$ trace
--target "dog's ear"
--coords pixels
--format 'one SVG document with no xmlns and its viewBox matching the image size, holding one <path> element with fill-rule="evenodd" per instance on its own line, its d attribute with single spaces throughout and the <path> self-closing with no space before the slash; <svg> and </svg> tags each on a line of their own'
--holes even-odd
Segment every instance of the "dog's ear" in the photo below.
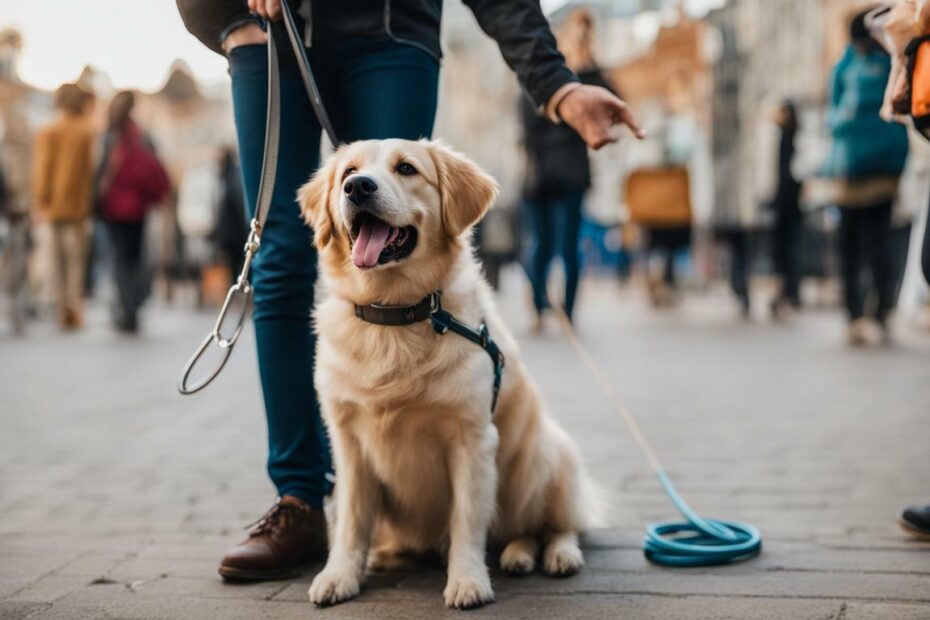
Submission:
<svg viewBox="0 0 930 620">
<path fill-rule="evenodd" d="M 318 250 L 322 250 L 338 234 L 335 225 L 330 206 L 330 196 L 333 184 L 334 167 L 331 162 L 323 166 L 312 176 L 310 181 L 298 189 L 297 198 L 302 218 L 314 229 L 314 242 Z"/>
<path fill-rule="evenodd" d="M 441 213 L 444 229 L 450 237 L 457 237 L 479 221 L 493 204 L 497 196 L 499 187 L 496 181 L 469 159 L 436 142 L 431 142 L 428 149 L 437 168 L 441 205 Z"/>
</svg>

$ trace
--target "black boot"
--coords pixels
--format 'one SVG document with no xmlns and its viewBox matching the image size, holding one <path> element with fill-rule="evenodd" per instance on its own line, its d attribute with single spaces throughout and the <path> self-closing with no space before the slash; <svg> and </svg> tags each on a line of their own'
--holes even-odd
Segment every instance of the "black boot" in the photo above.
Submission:
<svg viewBox="0 0 930 620">
<path fill-rule="evenodd" d="M 907 508 L 903 513 L 900 519 L 900 523 L 903 529 L 913 536 L 925 540 L 930 541 L 930 505 L 920 507 L 914 506 Z"/>
</svg>

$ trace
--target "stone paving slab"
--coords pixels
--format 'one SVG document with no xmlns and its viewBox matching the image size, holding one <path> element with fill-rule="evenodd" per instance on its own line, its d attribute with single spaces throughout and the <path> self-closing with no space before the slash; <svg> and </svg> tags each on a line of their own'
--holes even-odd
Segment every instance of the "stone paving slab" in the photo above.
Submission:
<svg viewBox="0 0 930 620">
<path fill-rule="evenodd" d="M 692 296 L 679 310 L 650 313 L 638 292 L 586 282 L 578 321 L 581 335 L 641 422 L 683 495 L 701 514 L 750 521 L 762 529 L 766 545 L 762 557 L 742 565 L 675 571 L 648 565 L 639 549 L 645 522 L 676 517 L 624 429 L 554 328 L 542 337 L 528 337 L 524 293 L 511 275 L 500 305 L 521 341 L 527 366 L 538 381 L 550 408 L 580 444 L 591 471 L 609 500 L 610 526 L 585 537 L 587 567 L 571 579 L 513 578 L 493 572 L 498 603 L 467 616 L 539 619 L 552 618 L 930 620 L 930 546 L 907 539 L 894 524 L 898 511 L 907 503 L 930 500 L 929 335 L 901 327 L 896 347 L 850 352 L 842 343 L 842 319 L 833 312 L 808 312 L 789 324 L 738 323 L 726 297 L 714 292 Z M 207 314 L 162 308 L 152 311 L 141 339 L 112 335 L 99 308 L 86 331 L 65 337 L 41 325 L 25 340 L 0 338 L 0 619 L 305 618 L 460 618 L 442 607 L 443 573 L 432 568 L 371 576 L 358 601 L 322 611 L 306 603 L 306 590 L 318 566 L 289 581 L 241 586 L 225 585 L 215 574 L 217 558 L 274 499 L 263 469 L 265 435 L 249 334 L 216 386 L 194 398 L 180 398 L 173 389 L 179 367 L 213 318 Z"/>
</svg>

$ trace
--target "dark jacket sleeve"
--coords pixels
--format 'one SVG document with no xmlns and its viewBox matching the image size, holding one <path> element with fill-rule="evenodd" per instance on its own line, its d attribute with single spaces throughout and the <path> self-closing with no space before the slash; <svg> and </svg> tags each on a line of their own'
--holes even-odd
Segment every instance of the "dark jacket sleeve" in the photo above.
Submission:
<svg viewBox="0 0 930 620">
<path fill-rule="evenodd" d="M 555 38 L 537 0 L 464 0 L 474 14 L 483 31 L 497 41 L 506 62 L 517 75 L 522 85 L 538 107 L 545 106 L 553 94 L 565 84 L 578 81 L 577 77 L 565 64 L 564 58 L 557 48 Z"/>
<path fill-rule="evenodd" d="M 222 42 L 226 35 L 234 29 L 251 21 L 259 22 L 257 18 L 250 13 L 246 0 L 176 0 L 180 14 L 187 30 L 213 51 L 223 54 Z"/>
<path fill-rule="evenodd" d="M 587 71 L 581 72 L 578 75 L 581 82 L 588 85 L 598 86 L 606 89 L 615 95 L 622 98 L 618 92 L 607 80 L 599 68 L 595 67 Z"/>
</svg>

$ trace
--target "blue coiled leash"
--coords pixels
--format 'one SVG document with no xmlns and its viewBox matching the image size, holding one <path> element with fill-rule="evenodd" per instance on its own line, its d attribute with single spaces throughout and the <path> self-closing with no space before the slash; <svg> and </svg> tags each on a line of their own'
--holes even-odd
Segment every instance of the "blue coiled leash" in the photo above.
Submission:
<svg viewBox="0 0 930 620">
<path fill-rule="evenodd" d="M 706 520 L 696 514 L 678 493 L 665 471 L 659 468 L 656 474 L 670 500 L 688 521 L 683 523 L 657 523 L 648 525 L 643 544 L 644 553 L 647 559 L 658 564 L 681 567 L 712 566 L 750 559 L 761 552 L 762 542 L 760 530 L 751 525 L 732 521 Z M 680 536 L 686 533 L 691 535 Z"/>
<path fill-rule="evenodd" d="M 622 402 L 608 379 L 576 335 L 568 318 L 558 305 L 552 304 L 553 309 L 559 318 L 567 338 L 579 357 L 592 373 L 621 416 L 672 503 L 685 518 L 685 522 L 671 523 L 657 523 L 648 525 L 643 544 L 644 555 L 649 561 L 666 566 L 681 567 L 691 567 L 721 565 L 753 558 L 761 552 L 762 540 L 760 531 L 752 525 L 737 522 L 705 519 L 699 516 L 680 496 L 642 432 L 636 419 Z"/>
</svg>

